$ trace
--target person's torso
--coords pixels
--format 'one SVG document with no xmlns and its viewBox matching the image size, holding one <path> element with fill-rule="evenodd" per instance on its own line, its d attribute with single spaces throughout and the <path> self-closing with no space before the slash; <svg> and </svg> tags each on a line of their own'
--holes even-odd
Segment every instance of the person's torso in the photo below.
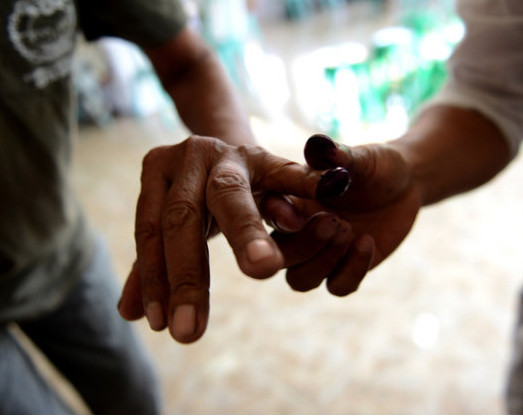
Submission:
<svg viewBox="0 0 523 417">
<path fill-rule="evenodd" d="M 186 17 L 180 2 L 175 0 L 0 0 L 0 143 L 0 320 L 38 310 L 38 304 L 52 305 L 75 274 L 85 266 L 91 250 L 91 237 L 71 184 L 70 171 L 76 116 L 71 72 L 73 56 L 79 29 L 89 41 L 104 36 L 119 36 L 145 47 L 158 45 L 171 39 L 185 25 Z"/>
<path fill-rule="evenodd" d="M 72 150 L 72 131 L 74 127 L 74 94 L 71 82 L 72 59 L 77 35 L 77 10 L 73 0 L 1 0 L 0 5 L 0 27 L 3 32 L 0 37 L 0 198 L 0 309 L 11 303 L 24 302 L 31 290 L 27 288 L 32 286 L 30 275 L 35 274 L 40 264 L 48 262 L 60 251 L 63 255 L 52 263 L 64 269 L 72 269 L 71 262 L 85 262 L 68 254 L 71 245 L 78 249 L 84 244 L 73 240 L 83 239 L 86 233 L 80 230 L 83 226 L 80 208 L 70 185 L 70 165 Z M 24 289 L 19 286 L 13 280 L 24 282 Z M 38 286 L 32 292 L 44 290 Z"/>
</svg>

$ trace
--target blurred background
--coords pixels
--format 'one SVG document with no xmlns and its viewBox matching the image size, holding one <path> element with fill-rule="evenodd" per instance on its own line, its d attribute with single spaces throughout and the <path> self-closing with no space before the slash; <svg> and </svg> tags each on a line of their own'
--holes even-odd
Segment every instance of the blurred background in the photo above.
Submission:
<svg viewBox="0 0 523 417">
<path fill-rule="evenodd" d="M 211 261 L 211 313 L 207 334 L 194 345 L 183 346 L 173 341 L 166 332 L 152 333 L 143 319 L 135 324 L 153 354 L 164 385 L 167 414 L 494 414 L 504 412 L 502 401 L 519 288 L 523 280 L 521 241 L 523 234 L 523 165 L 520 156 L 509 168 L 484 188 L 423 210 L 410 237 L 388 261 L 370 273 L 357 293 L 345 298 L 334 298 L 323 286 L 307 294 L 295 293 L 286 285 L 283 273 L 261 283 L 242 275 L 222 236 L 209 241 Z M 453 10 L 453 1 L 371 0 L 185 0 L 193 27 L 201 32 L 217 52 L 245 102 L 259 143 L 274 153 L 302 162 L 302 148 L 312 133 L 323 132 L 348 145 L 395 138 L 407 128 L 409 119 L 446 79 L 444 63 L 465 30 Z M 119 40 L 105 39 L 94 44 L 81 43 L 75 68 L 80 124 L 74 179 L 94 224 L 105 234 L 114 256 L 114 267 L 123 282 L 135 257 L 133 234 L 134 209 L 139 187 L 140 161 L 149 148 L 186 139 L 187 135 L 171 102 L 162 92 L 147 60 L 135 47 Z M 73 402 L 76 397 L 57 379 Z"/>
</svg>

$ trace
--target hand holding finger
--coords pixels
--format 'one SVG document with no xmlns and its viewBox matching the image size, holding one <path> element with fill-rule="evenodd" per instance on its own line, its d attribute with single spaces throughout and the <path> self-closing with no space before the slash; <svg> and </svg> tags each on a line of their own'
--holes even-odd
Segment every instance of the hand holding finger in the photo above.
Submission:
<svg viewBox="0 0 523 417">
<path fill-rule="evenodd" d="M 258 147 L 240 147 L 238 151 L 222 162 L 217 163 L 210 172 L 207 190 L 207 204 L 234 252 L 239 266 L 244 273 L 255 278 L 264 278 L 274 275 L 283 265 L 283 258 L 277 246 L 269 236 L 263 225 L 261 215 L 252 196 L 269 191 L 313 199 L 317 194 L 337 196 L 343 194 L 350 182 L 350 177 L 344 169 L 331 170 L 323 174 L 298 164 L 270 154 Z M 284 213 L 283 210 L 293 210 L 289 206 L 285 206 L 282 202 L 272 199 L 265 206 L 265 212 L 271 209 L 273 215 L 279 210 L 280 220 L 287 214 L 287 220 L 300 222 L 301 220 L 291 212 Z"/>
<path fill-rule="evenodd" d="M 285 256 L 287 269 L 286 278 L 289 285 L 297 291 L 307 291 L 317 287 L 337 266 L 344 257 L 346 252 L 354 237 L 350 225 L 331 213 L 319 213 L 313 216 L 304 229 L 298 233 L 290 234 L 273 233 L 273 237 L 278 243 Z"/>
<path fill-rule="evenodd" d="M 189 343 L 198 339 L 205 332 L 209 311 L 209 288 L 210 280 L 206 240 L 210 224 L 222 231 L 231 246 L 241 270 L 251 277 L 262 278 L 273 276 L 284 264 L 284 258 L 278 246 L 265 229 L 256 201 L 271 193 L 292 195 L 307 199 L 318 197 L 333 198 L 343 195 L 352 180 L 346 169 L 334 168 L 322 173 L 270 154 L 257 147 L 232 147 L 216 139 L 194 136 L 177 145 L 153 149 L 144 159 L 141 190 L 137 206 L 135 237 L 137 250 L 137 264 L 126 284 L 120 308 L 124 317 L 137 317 L 144 312 L 152 329 L 160 330 L 167 326 L 175 339 L 183 343 Z M 263 210 L 266 217 L 295 230 L 303 226 L 304 218 L 289 201 L 274 195 L 266 198 Z M 315 269 L 314 276 L 326 274 L 326 269 L 318 264 L 331 265 L 338 254 L 338 250 L 331 250 L 331 256 L 317 248 L 319 255 L 308 266 Z M 338 232 L 337 246 L 344 244 L 348 236 Z M 297 257 L 293 261 L 305 267 L 307 261 Z M 135 303 L 140 292 L 142 299 L 142 308 Z M 297 278 L 301 273 L 297 266 L 293 273 Z M 286 251 L 293 253 L 288 244 Z"/>
<path fill-rule="evenodd" d="M 294 204 L 288 196 L 275 193 L 268 193 L 261 201 L 259 204 L 259 209 L 265 222 L 279 232 L 285 232 L 289 233 L 293 232 L 297 232 L 305 226 L 306 220 L 304 215 Z"/>
</svg>

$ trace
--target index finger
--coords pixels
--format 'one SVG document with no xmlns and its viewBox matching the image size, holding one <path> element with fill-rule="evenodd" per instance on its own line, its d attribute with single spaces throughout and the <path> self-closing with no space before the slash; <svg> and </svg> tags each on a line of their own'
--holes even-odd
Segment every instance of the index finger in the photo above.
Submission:
<svg viewBox="0 0 523 417">
<path fill-rule="evenodd" d="M 228 241 L 234 253 L 240 268 L 246 275 L 256 278 L 266 278 L 275 274 L 283 265 L 283 258 L 275 243 L 268 234 L 263 225 L 262 218 L 254 199 L 249 182 L 249 173 L 242 161 L 232 156 L 217 163 L 210 172 L 206 192 L 207 204 L 222 232 Z"/>
<path fill-rule="evenodd" d="M 268 190 L 307 199 L 316 199 L 323 200 L 343 195 L 348 188 L 352 180 L 350 173 L 342 167 L 335 167 L 323 172 L 311 168 L 306 166 L 269 153 L 260 148 L 257 148 L 247 156 L 248 163 L 251 168 L 251 183 L 254 193 L 261 192 Z"/>
</svg>

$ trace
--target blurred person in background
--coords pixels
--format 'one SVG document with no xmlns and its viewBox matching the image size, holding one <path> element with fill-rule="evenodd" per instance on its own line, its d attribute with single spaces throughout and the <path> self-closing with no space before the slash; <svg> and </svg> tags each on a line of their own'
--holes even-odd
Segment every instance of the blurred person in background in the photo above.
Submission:
<svg viewBox="0 0 523 417">
<path fill-rule="evenodd" d="M 5 0 L 0 4 L 2 64 L 0 70 L 0 192 L 2 203 L 0 223 L 0 409 L 3 414 L 67 414 L 72 411 L 42 377 L 27 353 L 9 328 L 15 322 L 76 389 L 92 412 L 104 414 L 154 414 L 161 411 L 161 393 L 152 363 L 129 324 L 120 317 L 116 308 L 119 292 L 105 243 L 88 223 L 71 184 L 70 173 L 76 112 L 71 77 L 71 63 L 79 31 L 90 41 L 105 36 L 121 37 L 142 47 L 189 130 L 202 136 L 193 136 L 177 145 L 153 149 L 144 159 L 136 226 L 137 258 L 120 303 L 120 313 L 130 320 L 146 315 L 152 330 L 167 328 L 179 342 L 192 342 L 204 333 L 208 315 L 209 277 L 206 238 L 221 230 L 228 239 L 244 273 L 257 278 L 270 276 L 289 262 L 264 229 L 257 204 L 268 191 L 308 197 L 337 195 L 345 190 L 349 179 L 346 170 L 332 169 L 324 175 L 269 154 L 256 146 L 245 113 L 216 57 L 199 36 L 188 28 L 182 4 L 177 0 L 92 0 Z M 277 195 L 265 198 L 265 216 L 285 229 L 314 233 L 325 222 L 331 232 L 320 234 L 322 239 L 336 236 L 343 222 L 334 215 L 323 214 L 305 226 L 305 219 L 295 214 L 287 201 Z M 293 262 L 303 262 L 303 256 L 292 250 Z"/>
</svg>

